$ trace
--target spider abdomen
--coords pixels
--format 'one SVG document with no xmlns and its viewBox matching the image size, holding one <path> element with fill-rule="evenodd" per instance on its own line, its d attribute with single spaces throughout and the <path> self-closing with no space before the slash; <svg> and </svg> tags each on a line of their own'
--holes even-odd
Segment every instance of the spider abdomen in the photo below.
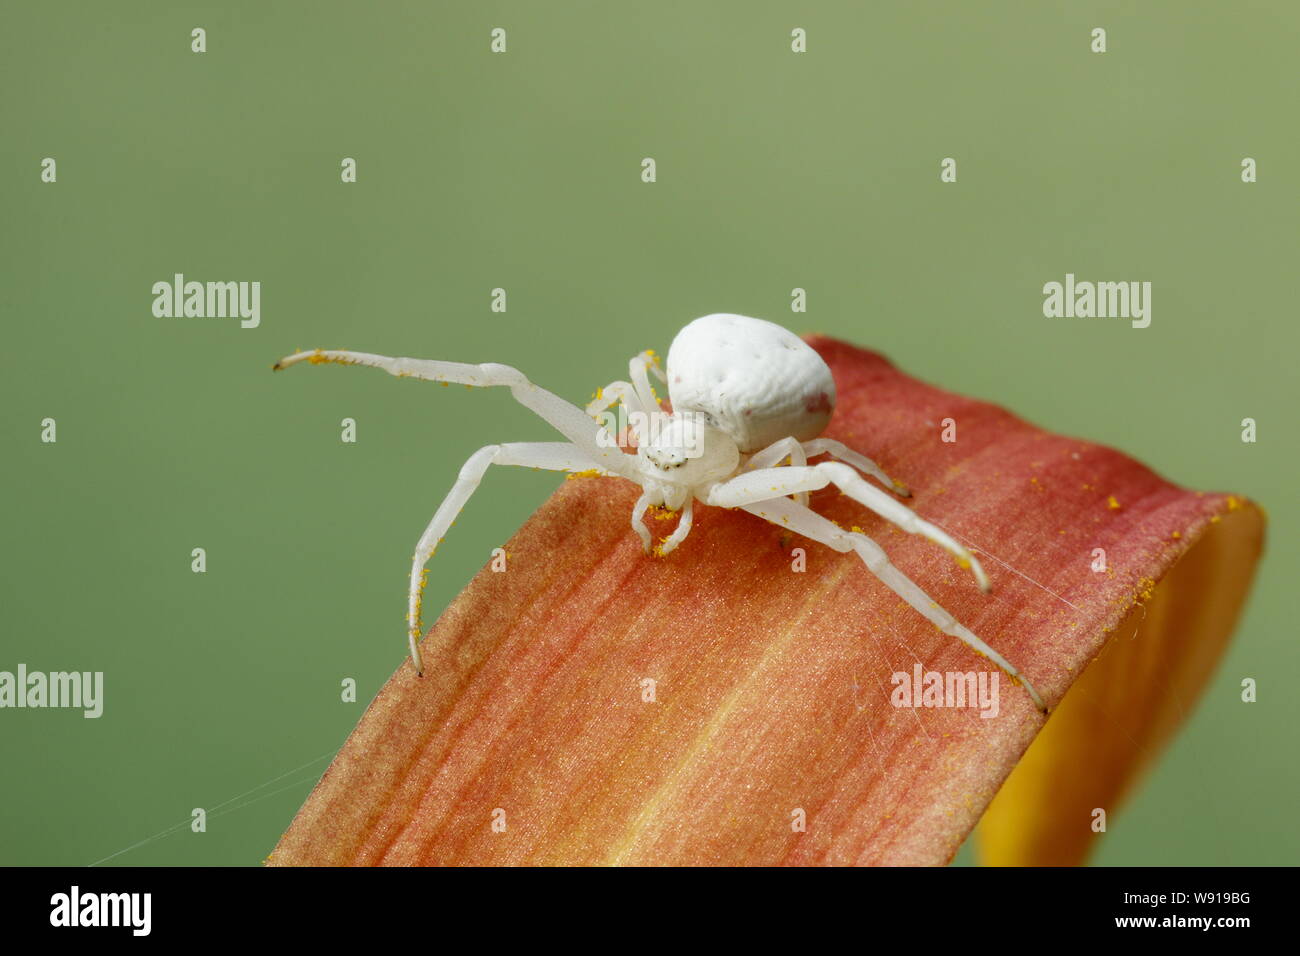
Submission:
<svg viewBox="0 0 1300 956">
<path fill-rule="evenodd" d="M 771 322 L 741 315 L 720 313 L 700 317 L 683 328 L 672 341 L 667 360 L 669 394 L 674 412 L 693 411 L 706 415 L 712 424 L 731 435 L 741 452 L 752 453 L 788 436 L 804 442 L 819 435 L 830 420 L 836 397 L 832 374 L 823 359 L 797 335 Z"/>
</svg>

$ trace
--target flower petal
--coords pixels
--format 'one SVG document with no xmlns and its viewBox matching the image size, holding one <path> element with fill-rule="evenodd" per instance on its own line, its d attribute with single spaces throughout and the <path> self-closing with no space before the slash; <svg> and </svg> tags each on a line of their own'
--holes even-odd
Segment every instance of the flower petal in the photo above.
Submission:
<svg viewBox="0 0 1300 956">
<path fill-rule="evenodd" d="M 271 864 L 937 864 L 948 862 L 1007 780 L 987 819 L 987 846 L 993 862 L 1078 862 L 1092 839 L 1088 810 L 1110 804 L 1184 715 L 1228 639 L 1261 546 L 1263 516 L 1246 500 L 1181 490 L 1117 451 L 1042 431 L 995 406 L 944 392 L 906 376 L 875 354 L 820 336 L 810 339 L 834 371 L 840 401 L 827 434 L 870 456 L 914 491 L 908 505 L 977 551 L 994 582 L 988 595 L 938 547 L 894 528 L 832 489 L 813 494 L 814 510 L 877 538 L 895 564 L 968 627 L 1012 661 L 1057 711 L 1046 724 L 1022 688 L 1001 682 L 996 717 L 971 707 L 894 707 L 895 674 L 998 671 L 958 641 L 941 633 L 879 582 L 854 555 L 839 554 L 743 512 L 698 507 L 691 536 L 667 558 L 646 557 L 627 522 L 638 490 L 619 479 L 567 480 L 507 545 L 508 572 L 481 571 L 432 628 L 424 643 L 425 677 L 404 664 L 383 688 L 276 848 Z M 945 418 L 955 423 L 957 441 L 943 441 Z"/>
</svg>

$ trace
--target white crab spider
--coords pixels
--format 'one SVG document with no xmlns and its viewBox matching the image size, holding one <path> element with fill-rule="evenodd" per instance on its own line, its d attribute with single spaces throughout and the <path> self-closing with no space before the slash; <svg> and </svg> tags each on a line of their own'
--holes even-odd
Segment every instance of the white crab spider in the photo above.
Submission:
<svg viewBox="0 0 1300 956">
<path fill-rule="evenodd" d="M 692 321 L 673 338 L 666 363 L 672 380 L 666 380 L 653 353 L 644 351 L 629 362 L 629 381 L 615 381 L 601 390 L 585 411 L 529 381 L 521 371 L 502 364 L 469 364 L 333 350 L 300 351 L 274 364 L 276 370 L 304 362 L 372 366 L 397 376 L 473 386 L 503 386 L 569 441 L 485 445 L 468 459 L 416 546 L 409 585 L 408 636 L 411 660 L 422 675 L 420 607 L 427 561 L 491 465 L 511 465 L 627 478 L 643 488 L 630 519 L 647 553 L 669 554 L 690 534 L 694 501 L 718 507 L 740 508 L 841 552 L 854 551 L 877 577 L 938 628 L 991 660 L 1027 691 L 1040 711 L 1048 710 L 1037 692 L 1004 657 L 964 626 L 891 563 L 880 545 L 859 531 L 846 531 L 807 507 L 807 493 L 831 485 L 904 530 L 924 537 L 949 550 L 987 593 L 991 585 L 979 561 L 957 541 L 866 480 L 865 474 L 902 495 L 909 494 L 873 461 L 834 440 L 818 437 L 829 421 L 835 402 L 835 385 L 827 364 L 801 338 L 771 322 L 733 314 L 712 314 Z M 676 530 L 655 549 L 643 516 L 652 505 L 682 512 Z M 619 402 L 625 407 L 637 454 L 625 454 L 601 419 Z M 649 382 L 651 373 L 668 384 L 672 413 L 663 412 Z M 833 459 L 810 465 L 807 459 L 822 455 Z"/>
</svg>

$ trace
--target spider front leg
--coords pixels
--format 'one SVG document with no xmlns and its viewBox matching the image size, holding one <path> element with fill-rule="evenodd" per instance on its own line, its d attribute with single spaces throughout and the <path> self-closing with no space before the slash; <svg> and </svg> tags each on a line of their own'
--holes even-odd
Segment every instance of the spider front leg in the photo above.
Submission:
<svg viewBox="0 0 1300 956">
<path fill-rule="evenodd" d="M 587 413 L 600 421 L 602 411 L 621 403 L 629 415 L 629 423 L 633 438 L 639 446 L 647 439 L 644 430 L 649 414 L 661 410 L 649 382 L 648 373 L 652 372 L 662 382 L 666 381 L 653 352 L 648 350 L 639 354 L 629 361 L 629 376 L 633 381 L 615 381 L 604 387 L 586 407 Z"/>
<path fill-rule="evenodd" d="M 615 381 L 602 388 L 586 407 L 585 411 L 610 432 L 618 435 L 620 443 L 625 440 L 625 434 L 619 425 L 619 418 L 616 406 L 622 404 L 625 410 L 626 434 L 634 445 L 641 446 L 645 441 L 646 416 L 634 386 L 627 381 Z"/>
<path fill-rule="evenodd" d="M 390 356 L 343 350 L 318 350 L 295 353 L 275 363 L 272 368 L 277 371 L 300 363 L 353 365 L 377 368 L 397 377 L 409 377 L 448 384 L 455 383 L 475 387 L 507 386 L 515 400 L 536 414 L 558 431 L 596 464 L 620 476 L 635 479 L 635 460 L 621 451 L 615 439 L 601 425 L 595 425 L 583 410 L 532 382 L 518 369 L 497 363 L 473 364 Z"/>
<path fill-rule="evenodd" d="M 535 443 L 508 443 L 486 446 L 473 454 L 462 467 L 457 480 L 418 541 L 413 558 L 408 603 L 408 637 L 412 661 L 418 673 L 422 675 L 422 662 L 418 647 L 421 630 L 420 616 L 426 564 L 451 525 L 477 487 L 490 465 L 510 465 L 571 472 L 595 471 L 604 475 L 614 474 L 599 466 L 573 444 L 562 442 L 539 442 Z"/>
<path fill-rule="evenodd" d="M 356 365 L 377 368 L 395 376 L 478 387 L 505 386 L 519 403 L 535 413 L 568 439 L 570 443 L 522 443 L 488 446 L 476 453 L 462 468 L 460 476 L 419 541 L 413 561 L 408 612 L 410 652 L 418 673 L 423 671 L 418 648 L 420 625 L 419 609 L 423 583 L 423 566 L 477 485 L 489 464 L 509 464 L 564 471 L 589 471 L 636 480 L 636 459 L 623 453 L 606 429 L 593 423 L 583 410 L 528 380 L 517 368 L 495 363 L 472 364 L 381 355 L 347 350 L 318 350 L 294 353 L 273 364 L 276 371 L 302 363 Z"/>
<path fill-rule="evenodd" d="M 614 381 L 599 390 L 585 408 L 586 412 L 598 421 L 602 421 L 604 411 L 621 403 L 630 411 L 639 410 L 640 402 L 631 383 L 624 381 Z"/>
<path fill-rule="evenodd" d="M 648 374 L 652 373 L 662 383 L 666 383 L 665 375 L 659 366 L 656 354 L 650 350 L 645 350 L 629 361 L 629 374 L 644 412 L 658 411 L 660 407 L 649 380 Z"/>
</svg>

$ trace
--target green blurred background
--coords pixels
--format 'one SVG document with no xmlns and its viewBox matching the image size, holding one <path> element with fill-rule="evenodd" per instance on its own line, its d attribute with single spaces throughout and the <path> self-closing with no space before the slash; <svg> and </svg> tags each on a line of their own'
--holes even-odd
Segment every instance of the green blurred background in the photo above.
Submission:
<svg viewBox="0 0 1300 956">
<path fill-rule="evenodd" d="M 0 425 L 3 524 L 1 668 L 106 671 L 106 715 L 90 721 L 74 711 L 0 711 L 0 863 L 91 864 L 179 823 L 177 831 L 107 860 L 111 864 L 258 864 L 379 687 L 404 658 L 404 599 L 410 550 L 466 455 L 486 442 L 551 437 L 507 396 L 332 369 L 272 376 L 271 361 L 298 347 L 335 347 L 514 365 L 575 401 L 624 372 L 630 354 L 667 345 L 686 320 L 716 310 L 751 314 L 873 346 L 919 377 L 1006 405 L 1045 427 L 1123 448 L 1182 485 L 1246 493 L 1270 509 L 1270 547 L 1235 643 L 1194 716 L 1105 838 L 1095 864 L 1296 863 L 1297 849 L 1296 449 L 1297 39 L 1300 9 L 1294 4 L 675 2 L 55 3 L 10 8 L 0 38 L 0 299 L 5 320 Z M 495 471 L 436 557 L 426 599 L 430 621 L 558 482 L 553 474 Z M 1044 319 L 1041 286 L 1065 276 L 1153 282 L 1153 325 L 1139 332 L 1123 321 Z M 195 280 L 261 280 L 262 326 L 246 331 L 234 320 L 153 318 L 151 286 L 178 271 Z M 1260 703 L 1239 703 L 1241 677 L 1260 679 Z M 189 832 L 190 808 L 209 808 L 208 833 Z M 956 157 L 960 181 L 940 184 L 939 161 Z M 1094 26 L 1108 29 L 1109 53 L 1088 51 Z M 508 53 L 489 53 L 491 28 L 508 30 Z M 808 314 L 790 314 L 792 288 L 808 290 Z M 1259 183 L 1239 181 L 1244 156 L 1259 161 Z M 341 158 L 357 159 L 359 182 L 340 183 Z M 488 311 L 492 288 L 508 290 L 508 313 Z M 58 419 L 58 444 L 39 442 L 44 417 Z M 1259 420 L 1257 445 L 1238 438 L 1245 416 Z M 209 52 L 191 53 L 190 29 L 205 27 Z M 809 53 L 790 52 L 792 28 L 807 29 Z M 356 678 L 360 702 L 340 702 L 342 678 Z M 339 441 L 342 418 L 358 420 L 358 443 Z M 192 548 L 207 549 L 208 573 L 190 572 Z M 39 182 L 45 156 L 57 159 L 58 183 Z M 640 182 L 645 156 L 657 159 L 658 182 Z"/>
</svg>

